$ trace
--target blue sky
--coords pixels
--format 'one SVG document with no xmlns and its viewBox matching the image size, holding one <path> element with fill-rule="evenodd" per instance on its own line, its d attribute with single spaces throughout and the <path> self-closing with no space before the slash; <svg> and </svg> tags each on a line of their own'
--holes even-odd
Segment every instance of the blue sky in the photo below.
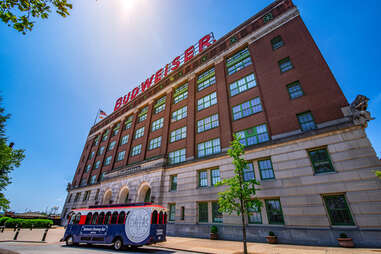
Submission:
<svg viewBox="0 0 381 254">
<path fill-rule="evenodd" d="M 0 22 L 0 92 L 7 112 L 13 114 L 7 125 L 7 134 L 17 147 L 26 149 L 26 157 L 21 166 L 12 173 L 13 183 L 9 185 L 5 195 L 11 200 L 11 210 L 21 212 L 27 209 L 42 210 L 57 205 L 62 209 L 66 193 L 66 184 L 72 179 L 87 136 L 99 107 L 111 114 L 116 99 L 130 90 L 207 33 L 213 32 L 217 40 L 273 1 L 267 0 L 217 0 L 196 0 L 192 1 L 156 0 L 75 0 L 71 16 L 64 19 L 52 14 L 49 19 L 37 23 L 33 31 L 24 36 Z M 303 19 L 347 98 L 350 103 L 357 94 L 363 94 L 370 98 L 369 110 L 376 119 L 368 124 L 367 133 L 378 155 L 381 156 L 381 94 L 379 72 L 381 55 L 379 43 L 381 39 L 379 13 L 381 3 L 377 0 L 359 1 L 332 1 L 328 0 L 312 1 L 295 0 Z"/>
</svg>

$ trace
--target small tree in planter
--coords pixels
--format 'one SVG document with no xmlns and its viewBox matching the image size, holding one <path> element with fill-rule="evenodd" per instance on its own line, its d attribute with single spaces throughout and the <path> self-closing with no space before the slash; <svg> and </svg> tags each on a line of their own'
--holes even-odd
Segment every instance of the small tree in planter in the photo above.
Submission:
<svg viewBox="0 0 381 254">
<path fill-rule="evenodd" d="M 266 236 L 266 239 L 268 243 L 272 244 L 276 244 L 277 242 L 277 237 L 274 232 L 270 231 L 268 236 Z"/>
<path fill-rule="evenodd" d="M 218 230 L 217 226 L 213 225 L 212 225 L 210 229 L 210 239 L 213 240 L 217 240 L 218 238 Z"/>
<path fill-rule="evenodd" d="M 354 246 L 353 239 L 348 237 L 345 233 L 341 233 L 339 237 L 340 238 L 337 238 L 338 241 L 340 246 L 342 247 L 353 248 Z"/>
<path fill-rule="evenodd" d="M 246 218 L 250 213 L 250 209 L 255 208 L 260 211 L 262 204 L 255 196 L 257 190 L 255 186 L 260 184 L 254 179 L 244 181 L 244 171 L 247 167 L 248 162 L 241 157 L 244 155 L 244 146 L 239 141 L 239 136 L 234 135 L 234 140 L 231 142 L 232 148 L 228 150 L 229 156 L 233 158 L 233 164 L 235 167 L 234 171 L 235 175 L 231 178 L 223 180 L 217 184 L 217 186 L 226 185 L 230 187 L 225 191 L 218 193 L 219 197 L 219 211 L 231 214 L 234 212 L 241 216 L 244 254 L 247 254 L 246 229 Z"/>
</svg>

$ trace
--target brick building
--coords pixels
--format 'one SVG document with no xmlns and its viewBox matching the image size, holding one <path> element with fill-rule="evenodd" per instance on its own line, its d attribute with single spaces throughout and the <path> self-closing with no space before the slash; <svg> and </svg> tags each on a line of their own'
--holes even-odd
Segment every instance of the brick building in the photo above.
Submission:
<svg viewBox="0 0 381 254">
<path fill-rule="evenodd" d="M 215 42 L 188 61 L 128 102 L 120 98 L 113 113 L 91 128 L 63 209 L 63 218 L 71 208 L 87 207 L 94 204 L 103 204 L 151 201 L 167 207 L 169 211 L 168 235 L 207 237 L 212 224 L 219 226 L 219 236 L 225 239 L 240 239 L 240 217 L 218 213 L 217 194 L 225 187 L 214 187 L 215 182 L 233 175 L 231 159 L 226 153 L 234 133 L 240 134 L 246 149 L 245 158 L 251 162 L 244 175 L 244 179 L 257 178 L 261 183 L 259 197 L 264 205 L 261 211 L 254 211 L 248 219 L 248 240 L 263 241 L 270 230 L 276 233 L 280 242 L 293 243 L 336 245 L 336 238 L 342 231 L 353 237 L 356 244 L 361 246 L 381 246 L 381 184 L 372 171 L 381 168 L 381 164 L 365 133 L 366 124 L 354 121 L 353 111 L 291 0 L 278 0 L 273 3 Z"/>
</svg>

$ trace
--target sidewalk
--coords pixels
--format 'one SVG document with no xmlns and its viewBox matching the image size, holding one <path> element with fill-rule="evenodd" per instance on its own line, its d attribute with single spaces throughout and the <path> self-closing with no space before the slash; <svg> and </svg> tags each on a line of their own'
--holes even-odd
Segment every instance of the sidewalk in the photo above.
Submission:
<svg viewBox="0 0 381 254">
<path fill-rule="evenodd" d="M 191 238 L 175 237 L 167 237 L 167 242 L 154 245 L 156 246 L 165 248 L 203 253 L 228 254 L 238 254 L 243 252 L 243 246 L 242 242 L 232 241 Z M 252 254 L 360 254 L 381 253 L 381 249 L 373 249 L 357 248 L 349 249 L 338 247 L 305 246 L 299 245 L 294 245 L 278 244 L 274 245 L 263 243 L 254 243 L 250 242 L 248 245 L 248 252 Z"/>
</svg>

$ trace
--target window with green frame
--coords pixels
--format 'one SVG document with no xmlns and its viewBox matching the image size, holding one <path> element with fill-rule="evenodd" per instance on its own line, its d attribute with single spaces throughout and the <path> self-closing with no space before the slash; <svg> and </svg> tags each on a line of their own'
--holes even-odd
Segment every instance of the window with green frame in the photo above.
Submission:
<svg viewBox="0 0 381 254">
<path fill-rule="evenodd" d="M 149 145 L 149 150 L 152 150 L 160 147 L 161 146 L 162 136 L 160 136 L 155 138 L 154 138 L 150 140 Z"/>
<path fill-rule="evenodd" d="M 269 13 L 267 13 L 267 14 L 263 16 L 263 22 L 266 23 L 272 20 L 273 18 L 273 16 L 271 12 Z"/>
<path fill-rule="evenodd" d="M 108 137 L 109 131 L 109 129 L 107 129 L 105 133 L 104 133 L 102 137 L 102 141 L 106 141 Z"/>
<path fill-rule="evenodd" d="M 173 97 L 174 97 L 173 102 L 175 104 L 187 98 L 188 96 L 188 83 L 186 83 L 175 89 Z"/>
<path fill-rule="evenodd" d="M 199 187 L 208 187 L 208 174 L 207 170 L 200 170 L 198 173 L 199 183 Z"/>
<path fill-rule="evenodd" d="M 151 202 L 151 190 L 149 187 L 148 190 L 147 190 L 145 195 L 144 202 Z"/>
<path fill-rule="evenodd" d="M 302 113 L 298 114 L 297 113 L 297 117 L 301 130 L 303 131 L 307 131 L 311 130 L 316 129 L 316 125 L 314 121 L 314 119 L 311 112 L 310 111 Z"/>
<path fill-rule="evenodd" d="M 186 150 L 184 147 L 183 149 L 177 150 L 169 153 L 168 156 L 168 163 L 171 164 L 175 164 L 183 162 L 186 160 Z"/>
<path fill-rule="evenodd" d="M 262 124 L 262 125 L 255 126 L 251 128 L 237 132 L 236 131 L 236 135 L 240 137 L 240 142 L 245 146 L 255 145 L 256 144 L 265 142 L 269 140 L 269 137 L 266 124 Z"/>
<path fill-rule="evenodd" d="M 215 79 L 215 69 L 214 67 L 204 72 L 200 75 L 198 76 L 197 81 L 198 91 L 200 91 L 214 84 L 215 84 L 216 80 Z"/>
<path fill-rule="evenodd" d="M 114 136 L 118 134 L 120 126 L 120 123 L 118 123 L 115 127 L 112 132 L 112 136 Z"/>
<path fill-rule="evenodd" d="M 126 130 L 130 128 L 131 128 L 132 124 L 132 122 L 133 116 L 129 116 L 125 122 L 125 128 Z"/>
<path fill-rule="evenodd" d="M 181 108 L 176 111 L 175 110 L 172 114 L 171 122 L 174 122 L 182 119 L 186 117 L 187 117 L 187 106 L 185 106 Z"/>
<path fill-rule="evenodd" d="M 219 153 L 221 152 L 220 139 L 218 138 L 216 139 L 211 140 L 201 143 L 200 143 L 197 145 L 198 149 L 198 157 L 202 157 L 210 155 Z"/>
<path fill-rule="evenodd" d="M 135 131 L 135 134 L 134 139 L 137 139 L 144 136 L 144 131 L 145 127 L 144 126 L 140 128 Z"/>
<path fill-rule="evenodd" d="M 218 210 L 220 207 L 218 203 L 219 202 L 212 202 L 212 222 L 215 223 L 222 223 L 223 221 L 223 214 Z"/>
<path fill-rule="evenodd" d="M 252 73 L 234 82 L 229 85 L 230 89 L 230 96 L 233 96 L 241 93 L 247 90 L 256 86 L 256 82 L 254 74 Z"/>
<path fill-rule="evenodd" d="M 165 108 L 166 96 L 164 96 L 162 97 L 156 101 L 155 105 L 154 106 L 154 113 L 157 114 L 162 111 L 166 109 Z"/>
<path fill-rule="evenodd" d="M 354 225 L 354 223 L 350 210 L 348 206 L 344 195 L 335 195 L 331 196 L 323 196 L 324 200 L 329 216 L 332 225 Z"/>
<path fill-rule="evenodd" d="M 290 97 L 290 99 L 295 99 L 304 95 L 304 93 L 299 82 L 300 81 L 296 81 L 292 83 L 287 85 L 287 89 Z"/>
<path fill-rule="evenodd" d="M 262 111 L 262 107 L 261 102 L 259 97 L 257 97 L 243 103 L 237 105 L 232 107 L 233 116 L 233 120 L 237 120 L 254 114 Z"/>
<path fill-rule="evenodd" d="M 243 177 L 244 181 L 254 180 L 255 178 L 254 167 L 252 162 L 250 162 L 246 165 L 248 166 L 244 169 L 243 170 Z"/>
<path fill-rule="evenodd" d="M 198 205 L 198 222 L 205 223 L 209 222 L 208 221 L 208 203 L 206 202 L 199 202 Z"/>
<path fill-rule="evenodd" d="M 331 161 L 328 153 L 327 148 L 323 147 L 325 148 L 320 148 L 308 150 L 308 152 L 314 171 L 315 174 L 330 172 L 334 172 L 335 171 Z"/>
<path fill-rule="evenodd" d="M 281 73 L 287 72 L 288 71 L 294 68 L 292 63 L 289 57 L 287 57 L 283 59 L 278 62 Z"/>
<path fill-rule="evenodd" d="M 169 216 L 168 220 L 171 221 L 175 221 L 176 205 L 174 204 L 170 204 L 169 207 Z"/>
<path fill-rule="evenodd" d="M 177 191 L 177 175 L 173 175 L 171 176 L 170 177 L 170 191 Z"/>
<path fill-rule="evenodd" d="M 279 199 L 273 199 L 269 200 L 265 200 L 265 202 L 267 214 L 269 224 L 284 224 L 283 212 L 282 211 L 281 204 Z"/>
<path fill-rule="evenodd" d="M 248 48 L 245 48 L 243 49 L 227 59 L 226 62 L 226 64 L 228 75 L 231 75 L 236 72 L 248 66 L 253 63 L 252 62 L 250 56 L 250 54 Z"/>
<path fill-rule="evenodd" d="M 275 179 L 275 177 L 271 160 L 270 158 L 266 158 L 268 159 L 264 159 L 258 160 L 258 165 L 260 173 L 261 179 L 262 180 Z"/>
<path fill-rule="evenodd" d="M 174 130 L 170 133 L 170 141 L 171 143 L 182 139 L 186 138 L 186 132 L 187 128 L 185 125 L 184 127 Z"/>
<path fill-rule="evenodd" d="M 141 153 L 142 145 L 143 144 L 138 144 L 140 145 L 137 145 L 132 148 L 131 156 L 135 156 L 140 154 Z"/>
<path fill-rule="evenodd" d="M 251 224 L 262 224 L 262 218 L 260 209 L 257 207 L 253 207 L 248 209 L 249 213 L 248 218 L 248 223 Z"/>
<path fill-rule="evenodd" d="M 284 44 L 284 43 L 280 35 L 275 37 L 271 40 L 272 49 L 275 50 L 283 46 Z"/>
<path fill-rule="evenodd" d="M 138 122 L 141 122 L 147 119 L 148 106 L 147 106 L 143 108 L 138 115 Z"/>
<path fill-rule="evenodd" d="M 198 121 L 197 124 L 197 132 L 200 133 L 219 126 L 218 114 L 214 114 Z"/>
<path fill-rule="evenodd" d="M 220 172 L 219 168 L 214 168 L 216 169 L 211 169 L 211 185 L 214 186 L 221 181 Z"/>
<path fill-rule="evenodd" d="M 151 129 L 152 133 L 153 132 L 163 127 L 164 120 L 163 116 L 162 118 L 160 118 L 152 122 Z"/>
<path fill-rule="evenodd" d="M 214 92 L 212 93 L 207 95 L 203 97 L 198 100 L 197 109 L 199 111 L 209 107 L 213 105 L 217 104 L 217 99 L 216 92 Z"/>
</svg>

